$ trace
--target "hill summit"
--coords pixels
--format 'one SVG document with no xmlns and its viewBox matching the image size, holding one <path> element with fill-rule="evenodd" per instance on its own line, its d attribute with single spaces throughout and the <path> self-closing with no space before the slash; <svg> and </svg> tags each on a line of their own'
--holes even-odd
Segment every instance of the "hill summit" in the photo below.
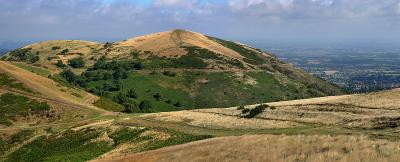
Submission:
<svg viewBox="0 0 400 162">
<path fill-rule="evenodd" d="M 186 30 L 172 30 L 133 38 L 117 42 L 102 43 L 73 40 L 57 40 L 35 43 L 7 53 L 2 59 L 7 61 L 18 62 L 47 71 L 54 80 L 78 86 L 109 101 L 117 102 L 125 107 L 138 107 L 139 103 L 146 101 L 151 105 L 148 111 L 167 111 L 194 108 L 215 107 L 227 107 L 242 104 L 250 104 L 264 102 L 332 95 L 343 94 L 340 89 L 281 61 L 271 53 L 240 43 L 225 40 Z M 118 98 L 127 94 L 132 93 L 130 99 Z"/>
</svg>

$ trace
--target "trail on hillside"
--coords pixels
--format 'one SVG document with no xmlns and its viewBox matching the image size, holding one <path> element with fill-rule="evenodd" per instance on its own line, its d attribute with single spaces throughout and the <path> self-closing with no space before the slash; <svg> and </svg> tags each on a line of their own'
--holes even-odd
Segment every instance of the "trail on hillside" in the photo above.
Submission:
<svg viewBox="0 0 400 162">
<path fill-rule="evenodd" d="M 62 91 L 61 89 L 62 87 L 52 80 L 25 70 L 15 66 L 8 62 L 0 61 L 0 71 L 3 71 L 11 77 L 22 83 L 29 88 L 39 93 L 43 96 L 47 96 L 52 99 L 60 101 L 76 103 L 76 104 L 89 105 L 95 101 L 99 98 L 95 96 L 86 92 L 83 92 L 84 94 L 82 98 L 79 98 L 68 93 Z"/>
<path fill-rule="evenodd" d="M 52 80 L 35 74 L 17 67 L 7 62 L 0 61 L 0 71 L 5 73 L 14 79 L 22 83 L 29 88 L 38 93 L 31 93 L 14 89 L 4 88 L 0 88 L 0 93 L 11 93 L 23 96 L 41 101 L 47 102 L 54 105 L 58 105 L 69 108 L 74 109 L 92 110 L 100 114 L 94 117 L 86 119 L 82 121 L 78 121 L 58 123 L 42 125 L 32 126 L 13 126 L 1 129 L 0 130 L 1 131 L 20 129 L 29 128 L 38 128 L 52 126 L 81 123 L 89 121 L 102 116 L 109 115 L 115 115 L 115 113 L 104 110 L 90 104 L 97 100 L 97 96 L 84 92 L 86 93 L 85 97 L 78 99 L 74 96 L 66 92 L 61 91 L 59 85 Z"/>
</svg>

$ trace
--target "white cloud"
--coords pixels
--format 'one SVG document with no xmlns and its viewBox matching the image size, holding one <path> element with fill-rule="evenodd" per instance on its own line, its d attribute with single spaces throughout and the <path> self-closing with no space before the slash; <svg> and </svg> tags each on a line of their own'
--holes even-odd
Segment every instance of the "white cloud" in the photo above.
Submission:
<svg viewBox="0 0 400 162">
<path fill-rule="evenodd" d="M 400 1 L 397 5 L 397 12 L 396 10 L 397 14 L 399 14 L 400 16 Z"/>
<path fill-rule="evenodd" d="M 334 4 L 335 0 L 311 0 L 311 2 L 316 3 L 323 6 L 330 6 Z"/>
<path fill-rule="evenodd" d="M 193 8 L 195 5 L 197 1 L 195 0 L 154 0 L 153 3 L 154 6 L 159 7 L 164 7 L 181 8 Z"/>
<path fill-rule="evenodd" d="M 294 0 L 230 0 L 228 4 L 229 4 L 230 7 L 236 10 L 240 10 L 248 8 L 253 7 L 261 6 L 266 7 L 270 9 L 275 8 L 282 8 L 284 9 L 292 7 L 293 5 Z"/>
</svg>

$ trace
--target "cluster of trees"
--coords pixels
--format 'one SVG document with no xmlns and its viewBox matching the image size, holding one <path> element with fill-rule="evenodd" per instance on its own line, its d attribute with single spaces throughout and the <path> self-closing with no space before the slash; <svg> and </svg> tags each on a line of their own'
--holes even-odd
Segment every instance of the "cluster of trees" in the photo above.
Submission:
<svg viewBox="0 0 400 162">
<path fill-rule="evenodd" d="M 86 87 L 86 82 L 85 78 L 84 78 L 81 76 L 75 74 L 69 69 L 67 70 L 65 70 L 60 73 L 61 76 L 67 81 L 72 84 L 77 85 L 84 88 Z"/>
<path fill-rule="evenodd" d="M 122 69 L 127 71 L 132 70 L 141 70 L 143 69 L 143 65 L 141 62 L 129 61 L 118 61 L 114 60 L 110 62 L 107 62 L 106 58 L 103 56 L 94 64 L 92 69 L 90 70 L 113 70 Z"/>
<path fill-rule="evenodd" d="M 20 48 L 22 49 L 17 49 L 9 53 L 10 57 L 6 60 L 15 61 L 25 61 L 29 63 L 34 63 L 40 60 L 39 56 L 39 52 L 37 51 L 36 53 L 32 53 L 31 48 Z"/>
<path fill-rule="evenodd" d="M 143 69 L 143 65 L 139 62 L 129 61 L 108 61 L 103 57 L 97 61 L 93 67 L 84 72 L 80 75 L 74 74 L 70 69 L 66 69 L 62 72 L 60 74 L 64 79 L 70 83 L 81 87 L 94 94 L 105 97 L 112 98 L 113 101 L 122 105 L 125 107 L 125 112 L 130 113 L 149 112 L 152 106 L 150 101 L 146 100 L 138 100 L 139 96 L 133 88 L 123 92 L 124 88 L 121 79 L 124 79 L 128 77 L 128 72 L 132 70 L 138 70 Z M 109 80 L 105 83 L 94 87 L 88 87 L 87 83 L 93 81 L 99 81 L 101 80 Z M 172 102 L 171 100 L 167 100 L 166 103 L 173 105 L 177 107 L 182 107 L 182 104 L 179 102 Z M 159 93 L 155 93 L 153 97 L 155 101 L 161 101 L 163 96 Z M 165 72 L 164 75 L 169 76 L 174 76 L 177 74 L 173 72 Z M 60 61 L 56 65 L 60 67 L 64 67 L 67 66 Z M 70 67 L 75 65 L 78 60 L 71 62 L 71 59 L 69 62 Z M 113 82 L 108 82 L 113 79 Z"/>
<path fill-rule="evenodd" d="M 58 50 L 62 48 L 59 46 L 54 46 L 53 45 L 52 50 Z"/>
<path fill-rule="evenodd" d="M 83 58 L 81 57 L 76 57 L 78 58 L 74 58 L 68 61 L 68 65 L 74 68 L 83 68 L 85 66 L 85 62 Z"/>
<path fill-rule="evenodd" d="M 60 54 L 61 55 L 67 55 L 69 53 L 69 49 L 65 49 L 61 51 Z"/>
<path fill-rule="evenodd" d="M 120 92 L 116 95 L 113 97 L 113 101 L 122 105 L 125 107 L 125 111 L 123 112 L 129 113 L 148 112 L 150 111 L 151 105 L 149 101 L 145 100 L 142 101 L 138 104 L 132 99 L 136 99 L 138 96 L 135 90 L 134 89 L 130 89 L 127 93 Z"/>
<path fill-rule="evenodd" d="M 58 67 L 63 68 L 67 66 L 60 60 L 59 59 L 55 65 Z"/>
<path fill-rule="evenodd" d="M 59 74 L 69 82 L 69 83 L 76 84 L 84 88 L 86 87 L 86 82 L 104 80 L 110 80 L 112 79 L 117 80 L 124 79 L 128 78 L 129 70 L 139 70 L 143 69 L 143 65 L 141 62 L 125 61 L 115 61 L 107 62 L 105 57 L 101 57 L 93 66 L 93 67 L 84 72 L 80 75 L 76 75 L 70 70 L 65 70 Z M 85 66 L 85 63 L 82 57 L 78 57 L 68 61 L 68 65 L 74 68 L 80 68 Z M 62 68 L 67 66 L 60 60 L 54 65 Z"/>
</svg>

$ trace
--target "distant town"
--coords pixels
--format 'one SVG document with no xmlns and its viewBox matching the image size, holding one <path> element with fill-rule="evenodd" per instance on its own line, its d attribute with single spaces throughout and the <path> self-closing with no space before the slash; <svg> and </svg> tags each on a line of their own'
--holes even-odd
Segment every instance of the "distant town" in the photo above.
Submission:
<svg viewBox="0 0 400 162">
<path fill-rule="evenodd" d="M 373 49 L 338 49 L 330 48 L 318 49 L 296 48 L 282 48 L 280 49 L 271 49 L 269 50 L 284 61 L 302 69 L 312 74 L 339 86 L 349 91 L 357 93 L 368 92 L 396 88 L 400 87 L 400 49 L 385 50 Z"/>
</svg>

